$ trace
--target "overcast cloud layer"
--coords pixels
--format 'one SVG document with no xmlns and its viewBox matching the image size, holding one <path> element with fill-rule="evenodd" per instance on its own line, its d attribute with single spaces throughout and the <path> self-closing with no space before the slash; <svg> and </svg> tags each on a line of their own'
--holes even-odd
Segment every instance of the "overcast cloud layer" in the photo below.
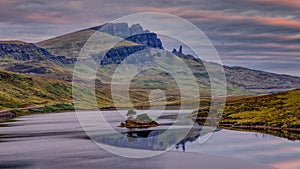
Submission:
<svg viewBox="0 0 300 169">
<path fill-rule="evenodd" d="M 274 72 L 300 76 L 300 0 L 162 0 L 158 1 L 144 0 L 124 0 L 120 1 L 88 0 L 83 1 L 71 0 L 53 0 L 49 1 L 39 0 L 0 0 L 0 40 L 21 40 L 29 42 L 35 42 L 47 39 L 52 37 L 92 26 L 99 25 L 122 16 L 138 12 L 164 12 L 176 15 L 184 18 L 190 21 L 200 28 L 212 41 L 220 55 L 224 64 L 229 65 L 237 65 Z"/>
</svg>

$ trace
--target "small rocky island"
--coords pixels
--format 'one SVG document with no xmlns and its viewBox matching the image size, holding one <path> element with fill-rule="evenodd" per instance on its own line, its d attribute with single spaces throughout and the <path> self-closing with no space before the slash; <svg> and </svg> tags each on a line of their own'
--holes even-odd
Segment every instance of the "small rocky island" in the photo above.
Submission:
<svg viewBox="0 0 300 169">
<path fill-rule="evenodd" d="M 127 114 L 125 115 L 128 117 L 126 121 L 121 123 L 120 127 L 133 128 L 146 128 L 159 126 L 159 123 L 158 123 L 152 119 L 146 114 L 137 115 L 136 119 L 135 117 L 137 113 L 133 110 L 128 110 Z"/>
</svg>

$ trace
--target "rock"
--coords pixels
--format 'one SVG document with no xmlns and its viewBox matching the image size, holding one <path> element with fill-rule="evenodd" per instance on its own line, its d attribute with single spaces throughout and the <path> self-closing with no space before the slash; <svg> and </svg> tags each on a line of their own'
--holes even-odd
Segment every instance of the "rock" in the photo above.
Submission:
<svg viewBox="0 0 300 169">
<path fill-rule="evenodd" d="M 132 25 L 129 29 L 130 34 L 132 37 L 132 35 L 145 33 L 145 32 L 140 24 L 136 24 Z"/>
<path fill-rule="evenodd" d="M 127 23 L 106 23 L 108 24 L 104 24 L 98 31 L 104 32 L 110 34 L 114 36 L 118 36 L 124 38 L 128 37 L 129 35 L 130 37 L 130 31 Z"/>
<path fill-rule="evenodd" d="M 156 36 L 158 35 L 154 33 L 142 33 L 144 34 L 139 34 L 131 36 L 125 39 L 127 40 L 135 43 L 144 45 L 150 47 L 154 48 L 163 49 L 162 43 L 160 39 Z"/>
<path fill-rule="evenodd" d="M 179 49 L 179 53 L 182 54 L 182 45 L 180 45 Z"/>
<path fill-rule="evenodd" d="M 104 32 L 114 36 L 118 36 L 124 38 L 129 41 L 139 44 L 154 48 L 163 49 L 162 43 L 160 39 L 157 36 L 157 34 L 149 32 L 148 30 L 144 30 L 142 26 L 139 24 L 135 24 L 130 27 L 129 27 L 127 23 L 108 23 L 101 26 L 93 27 L 89 29 L 96 30 L 102 32 Z"/>
</svg>

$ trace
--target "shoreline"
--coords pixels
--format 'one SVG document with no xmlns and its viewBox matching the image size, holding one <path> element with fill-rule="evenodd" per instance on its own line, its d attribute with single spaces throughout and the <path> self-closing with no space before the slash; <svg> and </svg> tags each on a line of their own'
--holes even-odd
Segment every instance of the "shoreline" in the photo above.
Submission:
<svg viewBox="0 0 300 169">
<path fill-rule="evenodd" d="M 7 121 L 12 120 L 17 117 L 25 116 L 29 115 L 42 114 L 57 113 L 72 112 L 76 112 L 75 108 L 71 109 L 60 109 L 53 111 L 41 111 L 39 110 L 44 110 L 48 107 L 59 105 L 72 105 L 70 104 L 54 104 L 56 105 L 42 106 L 33 107 L 21 108 L 17 108 L 13 109 L 5 110 L 0 111 L 0 123 L 3 122 Z M 113 110 L 117 110 L 117 108 L 115 107 L 105 107 L 107 108 L 92 109 L 88 109 L 76 110 L 79 111 L 92 111 L 101 110 L 106 111 Z"/>
<path fill-rule="evenodd" d="M 13 118 L 17 117 L 15 113 L 14 113 L 9 110 L 8 111 L 4 111 L 0 112 L 0 122 L 1 122 L 13 119 Z"/>
<path fill-rule="evenodd" d="M 300 136 L 299 138 L 290 138 L 286 136 L 282 136 L 274 134 L 271 133 L 273 132 L 280 132 L 278 133 L 291 132 L 296 134 L 300 134 L 300 128 L 285 128 L 266 126 L 262 126 L 256 125 L 252 126 L 246 125 L 238 126 L 231 124 L 222 124 L 220 123 L 217 128 L 222 129 L 224 129 L 236 131 L 249 132 L 253 131 L 261 133 L 268 134 L 288 139 L 299 140 L 300 140 Z M 40 114 L 59 113 L 71 112 L 75 112 L 77 111 L 74 109 L 62 109 L 55 111 L 39 111 L 35 112 L 17 113 L 13 111 L 27 111 L 30 109 L 34 109 L 34 110 L 38 109 L 40 110 L 45 108 L 46 106 L 41 107 L 40 105 L 40 107 L 36 107 L 15 109 L 10 110 L 0 111 L 0 124 L 3 123 L 8 122 L 18 117 L 30 115 Z M 96 110 L 107 111 L 121 109 L 126 109 L 126 108 L 106 107 L 108 108 L 90 109 L 86 109 L 76 110 L 78 111 L 98 111 Z"/>
<path fill-rule="evenodd" d="M 267 130 L 275 130 L 286 131 L 299 132 L 300 134 L 300 128 L 285 128 L 277 127 L 267 126 L 253 125 L 255 126 L 244 125 L 238 126 L 230 124 L 221 124 L 220 123 L 219 128 L 223 128 L 221 127 L 228 129 L 228 128 L 233 130 L 236 129 L 246 129 Z"/>
<path fill-rule="evenodd" d="M 52 113 L 71 112 L 76 112 L 75 108 L 73 107 L 70 109 L 61 109 L 54 111 L 38 111 L 41 110 L 45 109 L 48 107 L 60 105 L 65 105 L 72 106 L 74 105 L 67 103 L 57 103 L 57 104 L 41 106 L 30 107 L 22 108 L 17 108 L 4 110 L 0 110 L 0 122 L 10 120 L 16 117 L 21 117 L 19 116 L 38 114 Z M 130 108 L 128 107 L 119 107 L 121 108 L 113 107 L 101 107 L 103 108 L 93 109 L 78 109 L 77 111 L 94 111 L 101 110 L 101 111 L 120 110 L 126 110 Z M 169 105 L 166 110 L 177 110 L 177 105 Z M 148 109 L 150 107 L 144 106 L 140 106 L 139 109 L 144 110 Z M 8 114 L 8 113 L 12 116 L 6 116 L 3 114 Z M 30 110 L 33 110 L 29 112 L 26 112 Z"/>
</svg>

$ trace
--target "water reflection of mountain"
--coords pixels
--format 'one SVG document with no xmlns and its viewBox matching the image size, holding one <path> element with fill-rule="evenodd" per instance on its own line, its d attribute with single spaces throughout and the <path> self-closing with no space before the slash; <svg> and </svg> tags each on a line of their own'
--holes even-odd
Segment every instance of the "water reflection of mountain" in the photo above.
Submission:
<svg viewBox="0 0 300 169">
<path fill-rule="evenodd" d="M 117 147 L 139 149 L 148 150 L 163 151 L 174 146 L 174 144 L 177 149 L 181 148 L 185 152 L 185 144 L 188 142 L 193 142 L 197 140 L 202 135 L 200 134 L 206 135 L 201 132 L 201 128 L 199 127 L 197 128 L 193 128 L 189 131 L 186 129 L 176 129 L 168 130 L 164 129 L 156 130 L 150 130 L 130 131 L 117 134 L 105 135 L 98 136 L 96 139 L 97 142 Z M 215 132 L 220 130 L 218 128 Z"/>
</svg>

